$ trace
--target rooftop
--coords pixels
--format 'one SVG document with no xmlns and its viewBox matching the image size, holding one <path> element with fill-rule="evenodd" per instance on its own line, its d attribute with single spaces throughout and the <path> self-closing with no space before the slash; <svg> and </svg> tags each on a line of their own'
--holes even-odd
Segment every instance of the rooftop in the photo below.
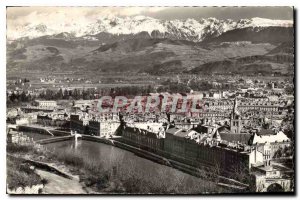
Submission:
<svg viewBox="0 0 300 200">
<path fill-rule="evenodd" d="M 252 136 L 251 134 L 244 134 L 228 133 L 219 133 L 222 140 L 224 140 L 230 142 L 239 142 L 245 144 L 249 144 L 250 140 Z"/>
<path fill-rule="evenodd" d="M 275 131 L 270 129 L 261 129 L 257 134 L 258 136 L 265 135 L 276 135 Z"/>
</svg>

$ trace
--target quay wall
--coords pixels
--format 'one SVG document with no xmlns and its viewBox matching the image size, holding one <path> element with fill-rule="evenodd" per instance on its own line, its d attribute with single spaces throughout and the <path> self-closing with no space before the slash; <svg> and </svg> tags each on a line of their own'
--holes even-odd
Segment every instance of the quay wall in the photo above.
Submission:
<svg viewBox="0 0 300 200">
<path fill-rule="evenodd" d="M 41 127 L 35 127 L 23 125 L 19 125 L 17 129 L 19 130 L 17 131 L 31 132 L 35 132 L 41 134 L 47 135 L 51 135 L 47 130 Z"/>
<path fill-rule="evenodd" d="M 73 136 L 64 136 L 60 137 L 53 137 L 46 139 L 44 139 L 36 141 L 36 143 L 41 144 L 47 144 L 51 143 L 64 141 L 69 140 L 75 137 Z"/>
<path fill-rule="evenodd" d="M 46 130 L 46 128 L 42 127 L 36 127 L 23 125 L 19 125 L 18 127 L 18 131 L 29 132 L 35 132 L 41 134 L 47 135 L 60 136 L 65 136 L 70 135 L 70 132 L 66 131 L 58 130 Z"/>
<path fill-rule="evenodd" d="M 55 130 L 50 130 L 51 133 L 55 136 L 67 136 L 71 134 L 70 131 Z"/>
</svg>

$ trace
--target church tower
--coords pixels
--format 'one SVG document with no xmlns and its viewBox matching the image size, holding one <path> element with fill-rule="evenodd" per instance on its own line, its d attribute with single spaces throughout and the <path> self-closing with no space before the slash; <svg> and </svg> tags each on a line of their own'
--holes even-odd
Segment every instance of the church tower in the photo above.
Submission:
<svg viewBox="0 0 300 200">
<path fill-rule="evenodd" d="M 231 112 L 230 125 L 230 129 L 232 133 L 240 134 L 241 126 L 241 118 L 240 113 L 237 108 L 237 99 L 235 98 L 233 109 L 232 114 Z"/>
</svg>

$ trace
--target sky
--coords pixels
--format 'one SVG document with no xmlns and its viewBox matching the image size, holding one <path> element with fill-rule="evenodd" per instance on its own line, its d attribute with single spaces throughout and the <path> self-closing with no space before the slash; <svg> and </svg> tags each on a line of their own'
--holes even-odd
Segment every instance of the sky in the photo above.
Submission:
<svg viewBox="0 0 300 200">
<path fill-rule="evenodd" d="M 66 21 L 77 20 L 83 23 L 87 23 L 98 18 L 100 16 L 116 16 L 123 17 L 141 15 L 152 17 L 154 18 L 167 20 L 192 18 L 196 19 L 212 17 L 220 19 L 231 19 L 236 20 L 240 19 L 257 17 L 273 19 L 293 20 L 293 7 L 7 7 L 7 24 L 10 29 L 20 25 L 25 25 L 32 22 L 41 23 L 45 23 L 49 20 L 59 21 L 64 20 Z"/>
</svg>

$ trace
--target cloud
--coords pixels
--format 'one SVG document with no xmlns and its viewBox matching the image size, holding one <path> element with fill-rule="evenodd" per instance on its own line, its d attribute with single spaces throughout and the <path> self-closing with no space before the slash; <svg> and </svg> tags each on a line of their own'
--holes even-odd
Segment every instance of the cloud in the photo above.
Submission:
<svg viewBox="0 0 300 200">
<path fill-rule="evenodd" d="M 164 7 L 120 7 L 114 7 L 112 8 L 105 8 L 105 11 L 104 9 L 103 14 L 110 14 L 118 16 L 131 16 L 144 14 L 153 13 L 167 9 Z"/>
<path fill-rule="evenodd" d="M 16 25 L 20 25 L 28 23 L 35 22 L 39 21 L 45 23 L 49 20 L 55 21 L 60 20 L 68 21 L 75 18 L 79 19 L 86 18 L 86 20 L 91 20 L 96 19 L 101 16 L 131 16 L 144 14 L 153 13 L 167 9 L 164 7 L 7 7 L 7 22 Z"/>
</svg>

